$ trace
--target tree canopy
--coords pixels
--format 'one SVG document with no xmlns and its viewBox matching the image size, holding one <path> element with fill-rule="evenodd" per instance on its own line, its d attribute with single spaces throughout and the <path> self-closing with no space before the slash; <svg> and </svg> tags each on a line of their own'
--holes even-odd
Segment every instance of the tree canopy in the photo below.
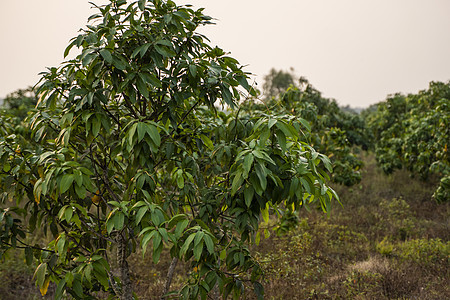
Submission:
<svg viewBox="0 0 450 300">
<path fill-rule="evenodd" d="M 378 162 L 384 171 L 388 174 L 403 167 L 425 180 L 432 174 L 440 178 L 440 184 L 434 194 L 435 199 L 440 202 L 450 200 L 450 167 L 448 149 L 450 138 L 450 83 L 436 82 L 430 82 L 429 88 L 418 93 L 406 95 L 398 94 L 392 95 L 385 101 L 378 104 L 377 109 L 367 113 L 366 118 L 369 127 L 375 137 L 375 150 Z"/>
<path fill-rule="evenodd" d="M 82 50 L 77 57 L 43 73 L 38 90 L 39 100 L 35 111 L 29 115 L 21 133 L 14 124 L 2 125 L 0 139 L 0 176 L 2 203 L 16 203 L 0 210 L 0 246 L 3 254 L 11 248 L 23 248 L 28 264 L 37 259 L 35 278 L 44 295 L 51 281 L 56 283 L 56 299 L 68 294 L 77 299 L 92 299 L 105 292 L 123 299 L 132 299 L 132 288 L 127 259 L 132 252 L 149 252 L 156 264 L 165 248 L 174 260 L 185 260 L 193 266 L 191 278 L 177 294 L 186 299 L 205 298 L 216 287 L 225 295 L 240 296 L 250 284 L 257 296 L 262 298 L 261 269 L 252 257 L 248 246 L 260 240 L 259 223 L 268 222 L 270 214 L 280 217 L 303 206 L 316 205 L 329 212 L 335 193 L 327 184 L 332 167 L 328 157 L 316 151 L 309 143 L 309 123 L 295 115 L 255 109 L 250 113 L 239 105 L 243 91 L 256 96 L 241 65 L 220 48 L 208 46 L 206 38 L 196 31 L 199 26 L 210 24 L 211 18 L 188 6 L 179 6 L 169 0 L 138 1 L 112 0 L 107 5 L 97 7 L 98 13 L 89 18 L 90 24 L 66 47 L 65 56 L 73 46 Z M 48 234 L 49 242 L 30 245 L 26 237 L 39 229 Z M 217 109 L 217 103 L 231 109 L 224 112 Z"/>
</svg>

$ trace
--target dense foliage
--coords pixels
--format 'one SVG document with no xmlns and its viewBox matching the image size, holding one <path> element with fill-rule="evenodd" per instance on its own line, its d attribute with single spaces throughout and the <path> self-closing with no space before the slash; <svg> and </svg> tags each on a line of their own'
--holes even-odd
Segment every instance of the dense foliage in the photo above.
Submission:
<svg viewBox="0 0 450 300">
<path fill-rule="evenodd" d="M 14 118 L 14 122 L 18 123 L 26 117 L 29 110 L 33 108 L 37 103 L 38 99 L 31 87 L 25 89 L 20 89 L 9 94 L 3 100 L 2 98 L 3 103 L 2 104 L 3 108 L 2 115 L 6 115 L 7 114 Z"/>
<path fill-rule="evenodd" d="M 240 65 L 219 48 L 211 48 L 196 28 L 211 22 L 201 11 L 178 5 L 171 1 L 139 1 L 129 4 L 124 0 L 113 0 L 108 5 L 97 7 L 99 13 L 89 18 L 92 22 L 66 49 L 66 55 L 74 45 L 82 51 L 76 58 L 44 73 L 38 92 L 40 98 L 36 110 L 28 116 L 22 133 L 15 124 L 2 117 L 0 141 L 0 186 L 2 206 L 0 210 L 0 247 L 3 254 L 11 248 L 24 248 L 27 263 L 38 260 L 35 277 L 42 294 L 47 292 L 50 281 L 57 283 L 56 298 L 61 298 L 66 293 L 77 299 L 91 299 L 104 292 L 125 299 L 133 299 L 127 257 L 140 248 L 151 253 L 154 263 L 158 263 L 161 252 L 168 247 L 174 263 L 179 259 L 189 262 L 193 269 L 190 279 L 177 294 L 186 299 L 205 298 L 216 286 L 225 296 L 231 293 L 237 298 L 250 283 L 260 299 L 263 294 L 260 282 L 261 269 L 250 253 L 248 245 L 259 240 L 259 223 L 267 221 L 271 213 L 281 216 L 313 202 L 327 212 L 336 193 L 326 184 L 331 166 L 329 159 L 309 145 L 309 124 L 295 115 L 269 114 L 255 108 L 250 112 L 237 109 L 241 89 L 256 95 Z M 49 234 L 50 243 L 27 245 L 27 237 L 40 229 Z M 217 103 L 235 110 L 223 113 L 216 108 Z"/>
<path fill-rule="evenodd" d="M 440 179 L 440 184 L 434 195 L 436 201 L 445 201 L 450 199 L 450 167 L 448 149 L 448 145 L 450 141 L 450 83 L 431 82 L 428 89 L 415 94 L 405 95 L 397 94 L 391 96 L 384 102 L 379 103 L 376 110 L 366 114 L 367 122 L 375 137 L 375 150 L 378 162 L 386 173 L 391 173 L 396 169 L 404 167 L 413 173 L 419 175 L 423 179 L 427 179 L 430 174 L 436 174 Z"/>
<path fill-rule="evenodd" d="M 320 92 L 316 89 L 304 78 L 300 78 L 299 83 L 294 85 L 290 84 L 287 90 L 271 98 L 266 99 L 262 104 L 256 104 L 259 102 L 249 101 L 246 107 L 248 111 L 252 111 L 256 107 L 260 110 L 282 114 L 288 114 L 301 117 L 305 124 L 310 124 L 310 131 L 304 135 L 308 140 L 318 151 L 327 155 L 333 163 L 334 167 L 334 171 L 332 175 L 332 180 L 337 183 L 344 184 L 349 186 L 357 183 L 361 180 L 360 169 L 362 166 L 362 162 L 357 156 L 359 149 L 367 149 L 369 144 L 368 132 L 364 121 L 358 114 L 354 113 L 346 112 L 339 107 L 335 101 L 323 97 Z M 266 83 L 265 86 L 283 91 L 285 84 L 281 82 L 280 76 L 268 76 L 265 80 L 271 80 L 271 83 Z M 279 72 L 272 70 L 272 75 L 281 73 L 283 78 L 287 76 L 292 79 L 287 82 L 289 83 L 293 81 L 292 74 L 288 73 Z M 271 94 L 270 90 L 263 94 Z"/>
</svg>

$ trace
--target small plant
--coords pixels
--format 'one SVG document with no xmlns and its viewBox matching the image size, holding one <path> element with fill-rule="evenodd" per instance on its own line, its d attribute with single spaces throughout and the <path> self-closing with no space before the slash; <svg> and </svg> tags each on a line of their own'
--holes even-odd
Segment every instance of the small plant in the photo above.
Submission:
<svg viewBox="0 0 450 300">
<path fill-rule="evenodd" d="M 385 256 L 391 256 L 394 250 L 394 246 L 393 244 L 389 242 L 387 237 L 386 236 L 383 240 L 376 245 L 376 251 Z"/>
<path fill-rule="evenodd" d="M 352 271 L 343 283 L 346 289 L 347 297 L 353 299 L 363 297 L 362 299 L 373 299 L 379 295 L 382 288 L 382 280 L 383 276 L 381 274 L 368 271 L 364 272 Z"/>
</svg>

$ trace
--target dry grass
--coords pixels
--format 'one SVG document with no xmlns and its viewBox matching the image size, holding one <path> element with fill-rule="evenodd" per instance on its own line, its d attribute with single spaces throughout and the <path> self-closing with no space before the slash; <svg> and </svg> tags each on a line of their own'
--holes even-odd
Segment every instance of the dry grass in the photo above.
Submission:
<svg viewBox="0 0 450 300">
<path fill-rule="evenodd" d="M 330 218 L 314 212 L 308 214 L 302 213 L 303 220 L 298 228 L 285 237 L 272 237 L 262 243 L 258 250 L 266 272 L 265 289 L 267 299 L 450 299 L 448 284 L 450 277 L 450 236 L 449 225 L 450 207 L 449 203 L 437 204 L 431 198 L 435 182 L 424 183 L 409 176 L 407 172 L 401 170 L 387 177 L 375 165 L 374 156 L 366 154 L 364 158 L 366 165 L 363 171 L 363 179 L 361 183 L 351 188 L 335 186 L 345 207 L 335 207 Z M 382 241 L 393 248 L 390 254 L 383 252 L 379 246 Z M 272 257 L 272 264 L 263 263 Z M 288 270 L 288 276 L 279 276 Z"/>
</svg>

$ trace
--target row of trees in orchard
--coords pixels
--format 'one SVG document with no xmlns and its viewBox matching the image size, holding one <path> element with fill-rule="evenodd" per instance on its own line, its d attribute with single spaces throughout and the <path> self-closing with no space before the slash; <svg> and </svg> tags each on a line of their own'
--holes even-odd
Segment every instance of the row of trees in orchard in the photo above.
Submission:
<svg viewBox="0 0 450 300">
<path fill-rule="evenodd" d="M 93 299 L 106 293 L 124 299 L 134 298 L 127 258 L 139 249 L 157 264 L 163 250 L 167 248 L 173 261 L 167 275 L 166 292 L 170 292 L 170 280 L 178 259 L 188 262 L 193 270 L 185 286 L 175 293 L 185 299 L 206 298 L 213 290 L 239 297 L 250 285 L 258 297 L 262 299 L 261 269 L 250 253 L 249 245 L 259 242 L 259 223 L 268 221 L 270 214 L 281 217 L 307 205 L 318 206 L 328 213 L 336 194 L 327 183 L 332 167 L 329 158 L 313 147 L 310 122 L 282 109 L 269 110 L 253 105 L 239 106 L 244 91 L 254 97 L 257 91 L 248 84 L 248 76 L 236 60 L 220 49 L 210 47 L 196 28 L 211 23 L 211 18 L 187 6 L 179 6 L 169 0 L 138 1 L 112 0 L 106 5 L 97 7 L 98 13 L 89 18 L 90 23 L 67 47 L 65 55 L 75 46 L 82 52 L 77 57 L 43 73 L 37 91 L 37 107 L 23 120 L 9 116 L 15 112 L 10 109 L 0 115 L 0 188 L 2 205 L 0 209 L 0 248 L 2 257 L 12 248 L 22 248 L 28 264 L 36 263 L 35 279 L 43 295 L 47 293 L 50 282 L 56 283 L 55 299 L 69 294 L 76 299 Z M 29 237 L 42 230 L 47 235 L 45 240 L 31 245 Z M 217 103 L 230 109 L 224 112 L 217 109 Z"/>
<path fill-rule="evenodd" d="M 450 82 L 431 82 L 428 88 L 415 94 L 393 94 L 385 100 L 368 108 L 359 115 L 347 111 L 339 107 L 334 100 L 324 98 L 306 79 L 302 78 L 296 84 L 292 70 L 287 72 L 273 69 L 265 78 L 264 91 L 265 99 L 260 109 L 264 106 L 271 110 L 280 110 L 303 117 L 311 124 L 310 141 L 318 151 L 326 154 L 334 164 L 333 181 L 351 186 L 360 180 L 359 168 L 363 165 L 357 155 L 360 149 L 374 151 L 379 165 L 387 175 L 398 169 L 405 168 L 413 175 L 418 175 L 424 180 L 428 180 L 430 176 L 439 178 L 439 184 L 433 196 L 439 202 L 448 201 L 450 197 L 450 167 L 448 149 L 450 138 Z"/>
<path fill-rule="evenodd" d="M 440 202 L 450 200 L 450 166 L 448 148 L 450 141 L 450 82 L 431 82 L 428 89 L 415 94 L 403 95 L 399 94 L 391 95 L 388 99 L 365 112 L 365 118 L 375 141 L 374 148 L 378 163 L 387 174 L 392 173 L 395 169 L 404 168 L 426 180 L 432 174 L 440 178 L 440 183 L 433 197 Z"/>
</svg>

